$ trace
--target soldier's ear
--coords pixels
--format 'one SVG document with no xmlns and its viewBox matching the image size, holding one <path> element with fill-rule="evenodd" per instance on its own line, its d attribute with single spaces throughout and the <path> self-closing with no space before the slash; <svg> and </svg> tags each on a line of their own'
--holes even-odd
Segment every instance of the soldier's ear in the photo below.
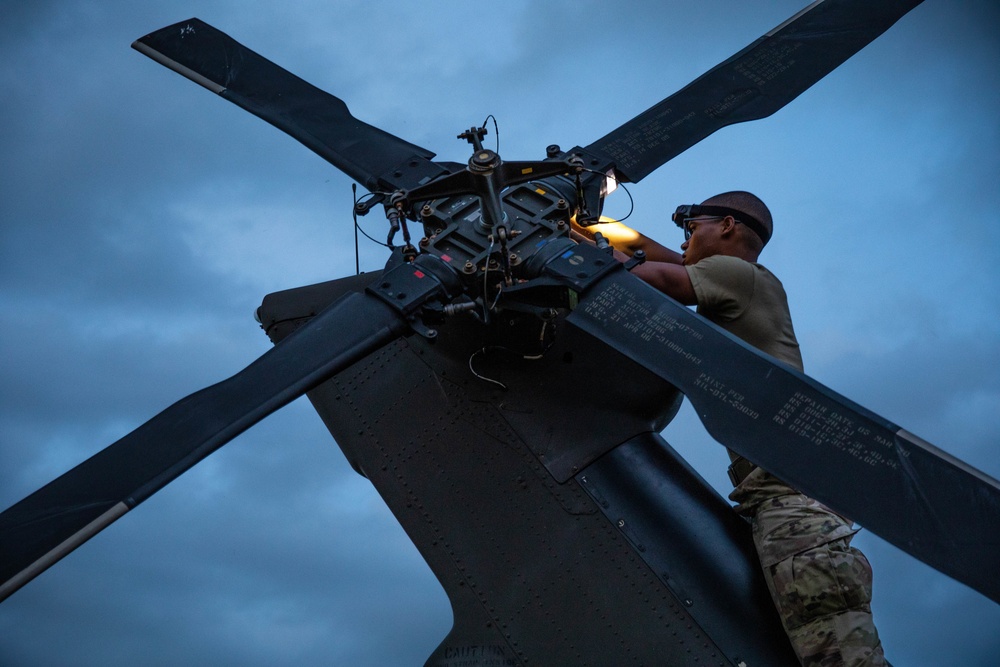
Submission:
<svg viewBox="0 0 1000 667">
<path fill-rule="evenodd" d="M 736 232 L 735 228 L 737 223 L 734 217 L 728 214 L 721 222 L 721 233 L 723 236 L 727 236 L 731 234 L 735 234 Z"/>
</svg>

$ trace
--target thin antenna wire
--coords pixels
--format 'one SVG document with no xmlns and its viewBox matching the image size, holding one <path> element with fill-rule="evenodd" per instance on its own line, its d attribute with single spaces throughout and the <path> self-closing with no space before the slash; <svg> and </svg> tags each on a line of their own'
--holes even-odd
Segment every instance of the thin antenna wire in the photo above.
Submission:
<svg viewBox="0 0 1000 667">
<path fill-rule="evenodd" d="M 506 391 L 508 388 L 503 382 L 484 376 L 477 372 L 473 366 L 473 359 L 478 355 L 487 353 L 487 348 L 485 347 L 475 352 L 469 357 L 468 364 L 469 369 L 472 374 L 483 381 L 497 385 Z"/>
<path fill-rule="evenodd" d="M 493 120 L 495 136 L 496 138 L 496 148 L 495 153 L 500 154 L 499 132 L 498 127 L 497 121 L 494 115 L 490 113 L 484 121 L 482 125 L 485 129 L 487 123 L 491 119 Z"/>
<path fill-rule="evenodd" d="M 360 275 L 359 256 L 358 222 L 357 221 L 357 184 L 352 182 L 352 196 L 355 205 L 352 208 L 352 213 L 354 225 L 354 234 L 356 262 L 356 275 Z"/>
<path fill-rule="evenodd" d="M 595 170 L 589 169 L 582 169 L 585 171 L 603 176 L 615 181 L 618 187 L 619 187 L 627 194 L 630 201 L 630 207 L 627 214 L 623 217 L 616 220 L 619 222 L 623 221 L 630 217 L 634 210 L 634 200 L 630 192 L 623 183 L 613 176 L 609 176 L 608 174 Z"/>
<path fill-rule="evenodd" d="M 374 238 L 370 235 L 362 228 L 360 226 L 357 219 L 357 206 L 358 202 L 368 197 L 372 197 L 378 194 L 385 194 L 387 193 L 376 192 L 368 193 L 357 199 L 355 199 L 353 211 L 353 218 L 356 232 L 359 231 L 369 240 L 376 244 L 392 250 L 391 246 Z M 356 183 L 354 186 L 356 191 Z"/>
</svg>

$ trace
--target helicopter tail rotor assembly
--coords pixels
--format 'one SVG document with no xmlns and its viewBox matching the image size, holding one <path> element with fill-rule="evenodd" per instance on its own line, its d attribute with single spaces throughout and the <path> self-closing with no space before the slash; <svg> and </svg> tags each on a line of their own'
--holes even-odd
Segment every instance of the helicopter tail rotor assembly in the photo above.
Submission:
<svg viewBox="0 0 1000 667">
<path fill-rule="evenodd" d="M 674 415 L 683 392 L 715 439 L 928 564 L 1000 603 L 1000 580 L 995 575 L 1000 536 L 1000 483 L 725 332 L 633 277 L 603 243 L 577 243 L 570 227 L 598 221 L 610 183 L 635 182 L 722 127 L 771 115 L 864 47 L 918 4 L 919 0 L 819 0 L 679 91 L 594 142 L 565 151 L 550 145 L 540 161 L 507 161 L 484 145 L 485 127 L 471 127 L 457 136 L 473 149 L 466 164 L 434 160 L 436 154 L 355 118 L 342 100 L 313 86 L 197 18 L 179 22 L 138 39 L 133 48 L 292 136 L 372 193 L 354 206 L 358 216 L 383 206 L 391 255 L 382 271 L 268 296 L 260 319 L 276 346 L 235 376 L 182 399 L 120 440 L 0 514 L 0 599 L 4 598 L 260 419 L 306 393 L 357 470 L 370 478 L 421 551 L 453 601 L 456 627 L 428 663 L 442 665 L 476 645 L 517 665 L 575 651 L 605 665 L 624 655 L 685 661 L 696 651 L 703 664 L 785 664 L 791 651 L 748 636 L 745 618 L 782 635 L 750 555 L 747 530 L 657 434 Z M 712 582 L 726 576 L 746 598 Z M 735 565 L 713 560 L 711 553 L 729 553 Z M 634 619 L 618 626 L 608 618 Z"/>
</svg>

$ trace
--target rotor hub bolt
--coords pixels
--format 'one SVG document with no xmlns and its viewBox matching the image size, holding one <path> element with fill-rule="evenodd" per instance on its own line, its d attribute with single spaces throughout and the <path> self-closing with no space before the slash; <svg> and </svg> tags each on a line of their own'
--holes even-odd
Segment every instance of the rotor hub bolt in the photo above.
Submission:
<svg viewBox="0 0 1000 667">
<path fill-rule="evenodd" d="M 500 157 L 493 151 L 486 148 L 475 153 L 469 160 L 469 167 L 471 171 L 482 173 L 488 172 L 500 165 Z"/>
<path fill-rule="evenodd" d="M 421 209 L 420 214 L 423 217 L 430 217 L 432 214 L 432 209 L 429 204 L 425 204 Z"/>
<path fill-rule="evenodd" d="M 470 261 L 466 261 L 463 267 L 463 272 L 470 274 L 475 272 L 476 268 L 474 264 Z"/>
</svg>

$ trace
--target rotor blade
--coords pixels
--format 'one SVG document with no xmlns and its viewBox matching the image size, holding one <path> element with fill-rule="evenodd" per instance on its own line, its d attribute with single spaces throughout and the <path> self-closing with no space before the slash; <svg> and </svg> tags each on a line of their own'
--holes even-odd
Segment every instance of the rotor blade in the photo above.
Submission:
<svg viewBox="0 0 1000 667">
<path fill-rule="evenodd" d="M 996 576 L 1000 546 L 1000 483 L 786 365 L 762 353 L 625 272 L 617 271 L 600 281 L 583 298 L 568 320 L 675 385 L 688 397 L 712 437 L 797 488 L 930 565 L 1000 603 L 1000 577 Z"/>
<path fill-rule="evenodd" d="M 224 444 L 260 420 L 348 366 L 399 337 L 409 327 L 404 317 L 379 299 L 366 294 L 351 294 L 337 301 L 310 322 L 236 375 L 180 400 L 126 436 L 0 514 L 0 601 Z"/>
<path fill-rule="evenodd" d="M 614 161 L 616 169 L 625 180 L 637 182 L 666 162 L 721 128 L 731 124 L 767 117 L 780 109 L 880 35 L 922 0 L 819 0 L 682 89 L 588 146 L 587 150 Z"/>
<path fill-rule="evenodd" d="M 290 135 L 371 191 L 378 190 L 380 177 L 396 178 L 390 172 L 415 172 L 396 186 L 411 185 L 421 180 L 421 175 L 438 175 L 442 170 L 429 161 L 435 154 L 354 118 L 342 100 L 317 88 L 237 42 L 227 35 L 198 19 L 194 18 L 161 29 L 134 41 L 133 48 L 259 117 Z"/>
</svg>

